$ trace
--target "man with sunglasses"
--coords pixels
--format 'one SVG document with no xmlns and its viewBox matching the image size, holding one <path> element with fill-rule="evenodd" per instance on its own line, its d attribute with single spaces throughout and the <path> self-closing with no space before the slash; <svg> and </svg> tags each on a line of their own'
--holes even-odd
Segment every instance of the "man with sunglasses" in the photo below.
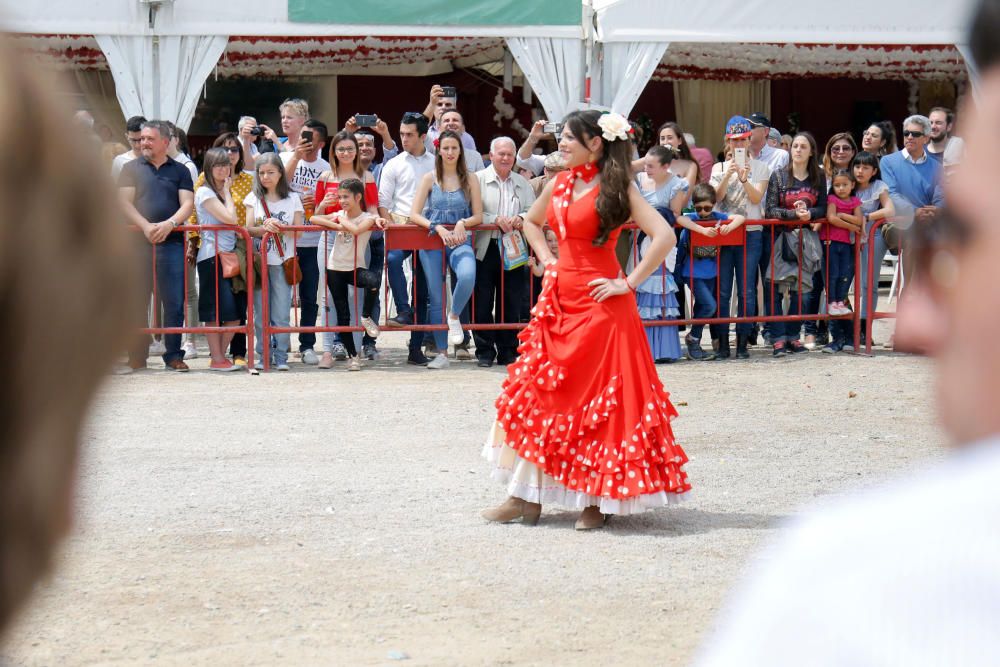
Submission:
<svg viewBox="0 0 1000 667">
<path fill-rule="evenodd" d="M 931 124 L 927 117 L 920 115 L 912 115 L 903 122 L 903 150 L 883 156 L 880 161 L 881 179 L 888 185 L 890 196 L 895 200 L 901 199 L 912 206 L 915 218 L 919 221 L 928 221 L 944 203 L 941 185 L 941 162 L 929 157 L 926 148 L 930 140 Z"/>
<path fill-rule="evenodd" d="M 112 163 L 112 169 L 111 173 L 113 182 L 117 182 L 121 169 L 129 162 L 142 156 L 140 146 L 142 125 L 146 122 L 146 118 L 142 116 L 135 116 L 128 119 L 126 125 L 126 137 L 130 150 L 122 154 L 115 157 Z"/>
</svg>

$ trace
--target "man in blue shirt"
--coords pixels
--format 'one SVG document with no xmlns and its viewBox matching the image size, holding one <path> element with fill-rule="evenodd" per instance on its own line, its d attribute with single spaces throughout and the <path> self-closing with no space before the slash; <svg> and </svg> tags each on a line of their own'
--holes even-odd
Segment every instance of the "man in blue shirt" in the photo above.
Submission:
<svg viewBox="0 0 1000 667">
<path fill-rule="evenodd" d="M 184 322 L 184 268 L 185 252 L 184 233 L 175 230 L 188 219 L 193 211 L 194 196 L 191 175 L 187 168 L 169 157 L 167 151 L 172 137 L 169 125 L 163 121 L 147 121 L 142 126 L 140 144 L 142 156 L 126 164 L 119 177 L 120 200 L 127 220 L 141 231 L 145 238 L 143 257 L 144 304 L 137 325 L 140 329 L 146 326 L 146 308 L 153 285 L 153 271 L 155 255 L 156 287 L 153 307 L 158 310 L 160 301 L 163 305 L 164 320 L 160 327 L 182 327 Z M 164 335 L 166 351 L 162 358 L 167 369 L 182 372 L 189 370 L 184 361 L 180 334 Z M 129 367 L 134 370 L 145 368 L 149 350 L 149 336 L 140 336 L 129 352 Z"/>
<path fill-rule="evenodd" d="M 913 206 L 916 221 L 929 221 L 944 203 L 941 185 L 941 162 L 929 157 L 926 147 L 930 139 L 931 124 L 927 116 L 915 115 L 906 119 L 903 124 L 903 150 L 883 156 L 880 161 L 881 178 L 888 186 L 890 195 L 895 201 L 900 199 Z"/>
</svg>

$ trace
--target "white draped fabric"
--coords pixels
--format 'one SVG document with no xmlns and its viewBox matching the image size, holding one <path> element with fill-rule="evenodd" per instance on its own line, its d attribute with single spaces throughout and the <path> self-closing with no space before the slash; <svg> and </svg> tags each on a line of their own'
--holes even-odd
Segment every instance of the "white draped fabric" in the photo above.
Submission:
<svg viewBox="0 0 1000 667">
<path fill-rule="evenodd" d="M 125 117 L 142 115 L 146 117 L 172 121 L 179 127 L 186 130 L 193 116 L 204 83 L 224 51 L 229 38 L 222 36 L 160 36 L 157 55 L 153 36 L 96 35 L 96 39 L 107 60 L 115 81 L 117 95 Z M 154 63 L 158 60 L 159 66 L 158 81 Z"/>
<path fill-rule="evenodd" d="M 570 111 L 579 108 L 584 98 L 583 40 L 575 39 L 531 37 L 513 37 L 506 40 L 508 47 L 541 103 L 549 119 L 560 120 Z"/>
<path fill-rule="evenodd" d="M 607 107 L 627 117 L 668 48 L 668 44 L 664 42 L 637 42 L 619 43 L 603 43 L 603 54 L 598 82 L 596 88 L 595 103 Z"/>
<path fill-rule="evenodd" d="M 770 116 L 770 81 L 716 81 L 686 80 L 674 82 L 674 91 L 677 120 L 682 129 L 695 135 L 698 146 L 709 148 L 713 155 L 722 150 L 725 124 L 730 117 L 736 114 L 746 115 L 758 111 Z M 782 119 L 770 119 L 780 126 Z"/>
</svg>

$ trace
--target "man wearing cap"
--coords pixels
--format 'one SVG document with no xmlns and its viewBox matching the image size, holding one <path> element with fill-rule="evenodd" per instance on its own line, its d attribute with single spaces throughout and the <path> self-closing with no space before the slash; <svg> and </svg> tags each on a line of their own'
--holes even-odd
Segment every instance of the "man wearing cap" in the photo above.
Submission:
<svg viewBox="0 0 1000 667">
<path fill-rule="evenodd" d="M 726 125 L 727 146 L 733 154 L 732 158 L 713 167 L 710 183 L 716 190 L 716 209 L 732 217 L 738 215 L 750 221 L 763 218 L 764 197 L 771 171 L 763 161 L 752 158 L 748 152 L 752 131 L 752 124 L 743 116 L 733 116 Z M 739 304 L 738 315 L 749 318 L 757 313 L 757 269 L 761 260 L 763 228 L 760 224 L 748 224 L 746 228 L 746 248 L 735 246 L 723 246 L 720 252 L 719 267 L 719 312 L 721 316 L 728 316 L 735 278 Z M 718 338 L 717 359 L 727 359 L 730 355 L 728 325 L 714 325 L 711 331 L 714 338 Z M 749 322 L 736 325 L 737 341 L 737 358 L 748 358 L 747 344 L 753 327 Z M 743 165 L 738 162 L 739 155 L 746 161 Z M 734 226 L 729 232 L 736 231 Z"/>
<path fill-rule="evenodd" d="M 762 112 L 754 112 L 747 119 L 752 128 L 749 145 L 751 157 L 764 162 L 772 173 L 779 169 L 787 167 L 789 160 L 789 154 L 780 148 L 776 148 L 768 143 L 768 138 L 771 131 L 771 122 Z M 777 139 L 780 145 L 780 133 Z"/>
</svg>

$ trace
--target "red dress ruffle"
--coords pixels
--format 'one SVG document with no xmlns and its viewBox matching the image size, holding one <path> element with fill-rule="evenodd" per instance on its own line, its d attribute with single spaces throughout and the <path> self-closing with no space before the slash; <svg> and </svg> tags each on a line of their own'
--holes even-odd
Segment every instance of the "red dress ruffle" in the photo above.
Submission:
<svg viewBox="0 0 1000 667">
<path fill-rule="evenodd" d="M 530 322 L 520 334 L 519 359 L 508 367 L 508 374 L 496 403 L 497 420 L 483 453 L 495 466 L 494 477 L 506 483 L 510 494 L 532 502 L 553 503 L 580 508 L 597 504 L 604 513 L 627 514 L 672 503 L 691 489 L 682 467 L 688 458 L 674 438 L 670 423 L 677 414 L 657 374 L 632 294 L 617 296 L 598 304 L 590 295 L 589 281 L 602 277 L 615 278 L 621 269 L 614 252 L 619 230 L 602 246 L 593 246 L 598 224 L 595 188 L 572 203 L 555 196 L 547 212 L 548 223 L 559 235 L 559 260 L 546 271 L 541 292 Z M 558 175 L 555 190 L 572 187 L 567 173 Z M 561 226 L 553 208 L 564 206 Z"/>
</svg>

